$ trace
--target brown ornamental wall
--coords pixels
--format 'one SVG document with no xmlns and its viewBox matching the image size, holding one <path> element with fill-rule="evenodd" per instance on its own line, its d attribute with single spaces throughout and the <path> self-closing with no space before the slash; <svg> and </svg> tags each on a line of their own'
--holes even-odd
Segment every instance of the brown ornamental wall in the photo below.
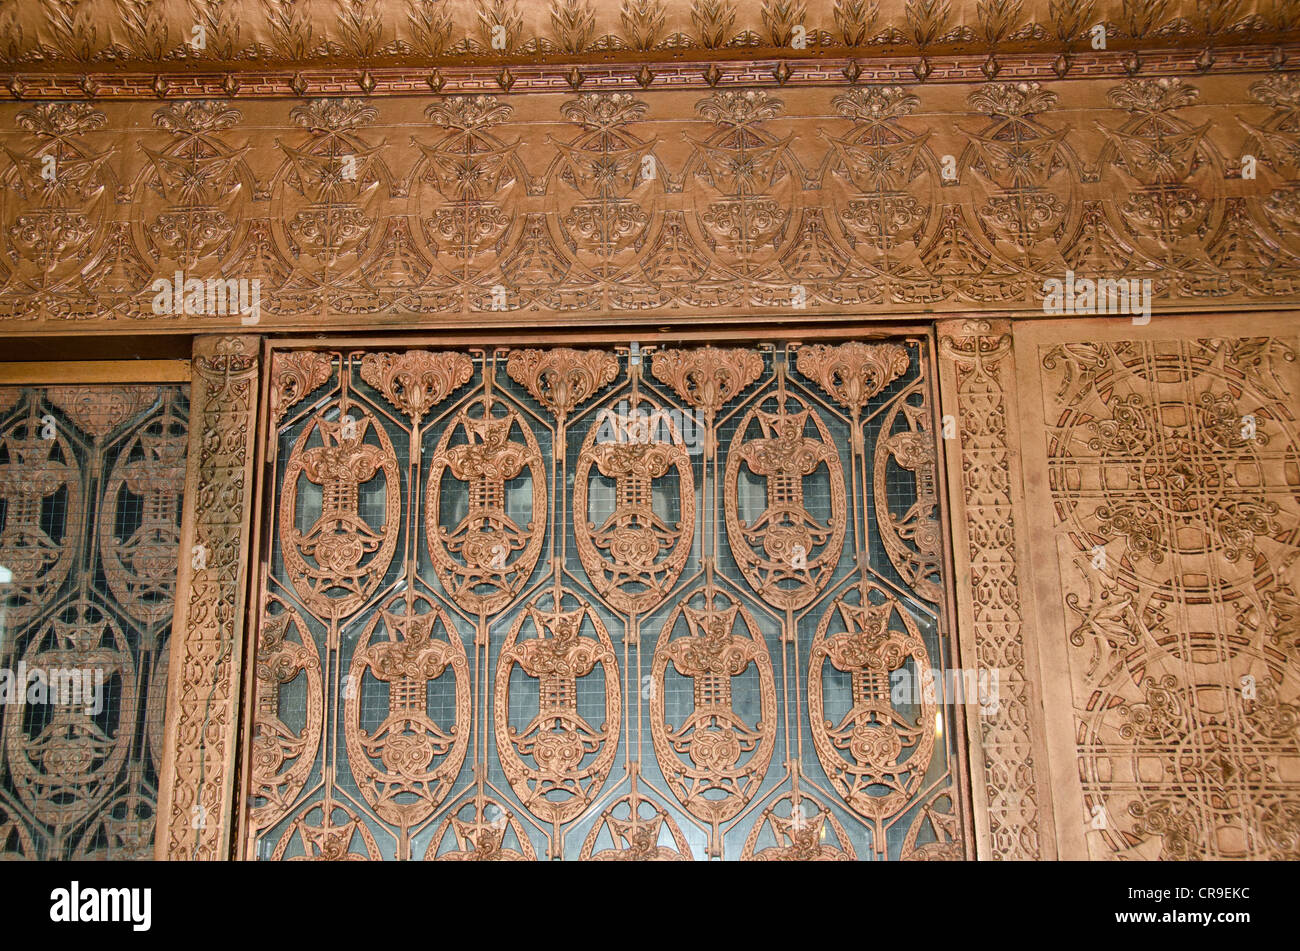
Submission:
<svg viewBox="0 0 1300 951">
<path fill-rule="evenodd" d="M 35 6 L 0 9 L 7 40 L 0 57 L 0 339 L 0 360 L 28 359 L 21 341 L 49 335 L 195 333 L 187 472 L 156 843 L 164 858 L 227 858 L 238 848 L 250 772 L 238 736 L 256 688 L 251 647 L 264 560 L 251 540 L 264 506 L 260 457 L 274 406 L 310 393 L 309 380 L 270 374 L 268 333 L 411 331 L 415 346 L 696 346 L 750 331 L 766 340 L 813 339 L 812 325 L 877 346 L 892 320 L 907 334 L 931 316 L 946 504 L 958 661 L 1000 678 L 997 709 L 965 717 L 973 853 L 982 858 L 1295 858 L 1300 825 L 1300 659 L 1296 655 L 1300 466 L 1294 417 L 1300 263 L 1300 79 L 1292 72 L 1293 4 L 983 4 L 971 12 L 931 3 L 831 4 L 674 4 L 356 3 L 343 8 L 250 1 L 193 5 L 215 45 L 186 47 L 192 24 L 125 5 L 83 4 L 65 18 L 31 20 Z M 1150 313 L 1105 318 L 1080 305 L 1044 320 L 1045 281 L 1149 280 Z M 1089 44 L 1091 22 L 1106 25 L 1107 49 Z M 795 48 L 793 26 L 806 25 L 809 47 Z M 491 47 L 494 26 L 506 27 L 506 48 Z"/>
<path fill-rule="evenodd" d="M 0 106 L 3 194 L 0 219 L 0 329 L 10 332 L 464 325 L 580 325 L 595 318 L 653 325 L 698 318 L 782 321 L 803 317 L 999 311 L 1041 315 L 1044 281 L 1066 277 L 1148 279 L 1155 311 L 1260 307 L 1296 302 L 1300 129 L 1300 82 L 1285 72 L 1241 75 L 897 86 L 877 84 L 811 88 L 268 100 L 10 103 Z M 212 281 L 247 281 L 234 308 Z"/>
</svg>

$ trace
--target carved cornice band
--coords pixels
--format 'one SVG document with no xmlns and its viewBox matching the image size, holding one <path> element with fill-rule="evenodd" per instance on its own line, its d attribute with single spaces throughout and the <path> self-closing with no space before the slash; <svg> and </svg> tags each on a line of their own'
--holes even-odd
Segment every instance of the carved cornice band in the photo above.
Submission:
<svg viewBox="0 0 1300 951">
<path fill-rule="evenodd" d="M 1300 43 L 1286 42 L 1271 46 L 1230 47 L 1208 56 L 1204 50 L 1184 49 L 1094 52 L 1087 50 L 1067 56 L 1043 52 L 1017 52 L 998 55 L 840 56 L 794 59 L 779 54 L 734 62 L 704 58 L 647 63 L 611 62 L 565 65 L 527 61 L 501 66 L 340 66 L 281 69 L 241 68 L 216 70 L 202 63 L 181 71 L 166 69 L 125 72 L 21 70 L 0 71 L 0 101 L 91 99 L 99 101 L 172 100 L 204 98 L 245 100 L 327 96 L 408 96 L 640 91 L 847 86 L 873 83 L 926 84 L 974 83 L 989 80 L 1040 81 L 1235 74 L 1290 69 L 1300 62 Z"/>
</svg>

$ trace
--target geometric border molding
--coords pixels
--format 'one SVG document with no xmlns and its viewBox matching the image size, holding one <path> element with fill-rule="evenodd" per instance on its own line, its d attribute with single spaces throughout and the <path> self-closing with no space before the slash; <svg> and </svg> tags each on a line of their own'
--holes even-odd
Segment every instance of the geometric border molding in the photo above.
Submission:
<svg viewBox="0 0 1300 951">
<path fill-rule="evenodd" d="M 957 619 L 963 665 L 997 674 L 997 706 L 967 720 L 978 858 L 982 859 L 1055 859 L 1056 855 L 1043 728 L 1042 693 L 1032 632 L 1032 596 L 1027 585 L 1029 557 L 1024 538 L 1028 524 L 1020 482 L 1018 418 L 1014 390 L 1015 369 L 1008 320 L 945 320 L 938 324 L 940 396 L 944 417 L 944 452 L 949 489 L 956 587 L 968 597 L 958 598 Z"/>
<path fill-rule="evenodd" d="M 249 552 L 253 456 L 258 385 L 259 340 L 252 336 L 197 337 L 194 345 L 190 440 L 184 499 L 184 514 L 172 644 L 166 737 L 159 801 L 156 855 L 159 859 L 223 859 L 229 856 L 246 586 Z"/>
</svg>

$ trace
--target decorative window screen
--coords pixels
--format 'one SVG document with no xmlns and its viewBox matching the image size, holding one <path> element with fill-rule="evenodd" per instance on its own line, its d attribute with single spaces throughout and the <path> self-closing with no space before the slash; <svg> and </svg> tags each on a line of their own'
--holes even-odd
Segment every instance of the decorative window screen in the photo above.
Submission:
<svg viewBox="0 0 1300 951">
<path fill-rule="evenodd" d="M 942 551 L 926 341 L 736 349 L 276 351 L 272 371 L 273 476 L 257 636 L 245 855 L 265 859 L 726 859 L 963 857 L 970 851 L 955 735 L 960 713 L 930 672 L 954 665 L 942 604 Z"/>
<path fill-rule="evenodd" d="M 151 859 L 166 699 L 168 640 L 172 619 L 186 453 L 188 398 L 182 386 L 108 386 L 0 387 L 0 701 L 0 854 L 33 859 Z"/>
</svg>

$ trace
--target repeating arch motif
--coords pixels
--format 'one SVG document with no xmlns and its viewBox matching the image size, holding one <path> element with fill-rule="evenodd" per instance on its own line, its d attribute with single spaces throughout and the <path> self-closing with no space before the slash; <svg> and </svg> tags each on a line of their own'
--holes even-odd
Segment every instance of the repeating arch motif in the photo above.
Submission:
<svg viewBox="0 0 1300 951">
<path fill-rule="evenodd" d="M 632 63 L 603 63 L 590 79 L 611 91 L 553 95 L 562 74 L 498 72 L 495 83 L 547 86 L 545 95 L 486 93 L 482 73 L 268 79 L 241 91 L 235 77 L 193 76 L 183 89 L 156 75 L 121 78 L 124 99 L 161 95 L 150 122 L 138 122 L 130 102 L 9 102 L 0 107 L 0 236 L 7 277 L 0 289 L 0 321 L 14 329 L 69 326 L 229 329 L 235 314 L 202 304 L 156 308 L 154 282 L 212 278 L 260 281 L 260 325 L 276 330 L 358 326 L 411 327 L 412 316 L 473 317 L 478 322 L 679 318 L 695 312 L 731 319 L 803 309 L 821 315 L 1005 312 L 1042 315 L 1044 281 L 1072 270 L 1085 281 L 1150 277 L 1154 308 L 1174 313 L 1212 304 L 1259 309 L 1295 301 L 1300 259 L 1297 78 L 1260 47 L 1212 79 L 1175 75 L 1187 62 L 1167 58 L 1167 74 L 1120 76 L 1149 60 L 1100 52 L 1114 77 L 1057 82 L 1072 54 L 1042 58 L 1035 74 L 970 83 L 971 63 L 949 65 L 957 82 L 914 83 L 931 61 L 885 68 L 849 61 L 841 89 L 825 88 L 829 63 L 819 56 L 768 67 L 714 65 L 702 71 L 714 88 L 700 94 L 699 63 L 646 71 L 651 85 L 682 85 L 629 93 Z M 73 100 L 87 91 L 39 70 L 11 80 L 13 96 Z M 338 91 L 359 79 L 401 90 L 401 95 L 342 98 Z M 426 81 L 476 92 L 422 101 L 408 93 Z M 1249 23 L 1252 17 L 1214 36 L 1215 49 Z M 255 147 L 260 129 L 274 132 L 274 148 Z M 328 92 L 329 98 L 302 98 L 305 84 Z M 1167 36 L 1185 38 L 1188 22 L 1180 18 Z M 733 88 L 775 80 L 779 88 Z"/>
</svg>

